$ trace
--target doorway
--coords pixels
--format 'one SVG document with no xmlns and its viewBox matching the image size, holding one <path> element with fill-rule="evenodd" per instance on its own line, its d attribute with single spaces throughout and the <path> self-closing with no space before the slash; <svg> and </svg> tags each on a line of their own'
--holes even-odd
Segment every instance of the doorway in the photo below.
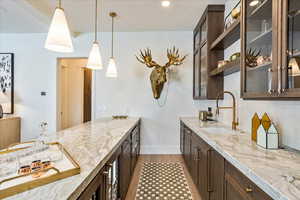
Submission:
<svg viewBox="0 0 300 200">
<path fill-rule="evenodd" d="M 72 127 L 91 120 L 92 108 L 92 71 L 85 67 L 87 63 L 87 58 L 58 58 L 57 65 L 57 105 L 57 130 L 61 130 Z"/>
</svg>

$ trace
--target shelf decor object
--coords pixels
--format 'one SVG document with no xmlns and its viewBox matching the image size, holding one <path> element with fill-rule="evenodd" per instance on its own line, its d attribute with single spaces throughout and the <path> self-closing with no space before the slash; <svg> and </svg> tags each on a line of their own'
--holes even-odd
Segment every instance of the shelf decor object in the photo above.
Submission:
<svg viewBox="0 0 300 200">
<path fill-rule="evenodd" d="M 90 52 L 88 60 L 87 65 L 86 67 L 93 70 L 100 70 L 103 68 L 102 59 L 100 51 L 100 47 L 98 42 L 97 39 L 99 38 L 97 38 L 98 16 L 98 0 L 95 0 L 95 30 L 94 41 L 92 45 L 92 48 Z"/>
<path fill-rule="evenodd" d="M 231 61 L 227 63 L 221 67 L 218 67 L 213 70 L 210 72 L 210 76 L 222 75 L 225 76 L 232 74 L 236 72 L 240 71 L 240 59 L 235 59 L 237 60 Z"/>
<path fill-rule="evenodd" d="M 176 49 L 175 46 L 171 49 L 167 49 L 167 53 L 168 61 L 165 65 L 160 65 L 152 59 L 152 54 L 150 49 L 143 50 L 145 51 L 140 50 L 140 55 L 135 57 L 140 63 L 144 64 L 149 68 L 153 68 L 150 77 L 152 89 L 154 99 L 159 99 L 161 95 L 161 93 L 164 87 L 164 84 L 168 81 L 167 78 L 168 68 L 172 66 L 177 66 L 182 65 L 187 56 L 188 55 L 182 56 L 180 56 L 179 51 L 179 49 Z"/>
<path fill-rule="evenodd" d="M 61 5 L 61 0 L 59 0 L 58 6 L 56 7 L 52 20 L 47 37 L 45 45 L 45 48 L 49 50 L 57 52 L 68 53 L 73 52 L 73 47 L 70 30 L 67 21 L 64 10 Z"/>
<path fill-rule="evenodd" d="M 257 133 L 259 126 L 260 128 L 261 122 L 261 121 L 257 113 L 256 112 L 252 118 L 252 126 L 251 133 L 252 131 L 251 135 L 251 139 L 256 142 L 257 140 Z"/>
<path fill-rule="evenodd" d="M 231 11 L 229 13 L 225 18 L 224 22 L 225 26 L 224 27 L 226 31 L 237 19 L 238 21 L 241 14 L 241 1 L 238 1 Z"/>
<path fill-rule="evenodd" d="M 262 124 L 259 127 L 257 133 L 257 145 L 258 145 L 266 149 L 278 149 L 279 145 L 279 135 L 277 130 L 273 123 L 272 123 L 268 129 L 266 131 Z"/>
<path fill-rule="evenodd" d="M 3 114 L 13 114 L 14 112 L 14 54 L 12 53 L 0 53 L 0 104 L 2 105 L 3 109 Z"/>
<path fill-rule="evenodd" d="M 27 155 L 20 158 L 15 158 L 17 154 L 21 154 L 30 151 L 35 148 L 29 144 L 20 144 L 16 146 L 4 151 L 0 151 L 0 157 L 3 157 L 2 161 L 6 159 L 6 163 L 0 163 L 3 171 L 5 166 L 12 173 L 8 173 L 1 177 L 0 178 L 0 199 L 4 198 L 29 190 L 46 184 L 69 177 L 80 173 L 80 167 L 78 164 L 60 143 L 49 143 L 47 148 L 43 149 L 40 151 L 36 151 L 32 154 Z M 13 163 L 32 163 L 16 167 Z"/>
<path fill-rule="evenodd" d="M 114 55 L 114 18 L 118 15 L 114 12 L 112 12 L 108 15 L 112 18 L 112 32 L 111 49 L 111 56 L 109 60 L 109 64 L 106 72 L 106 77 L 115 78 L 117 78 L 118 74 L 115 60 Z"/>
</svg>

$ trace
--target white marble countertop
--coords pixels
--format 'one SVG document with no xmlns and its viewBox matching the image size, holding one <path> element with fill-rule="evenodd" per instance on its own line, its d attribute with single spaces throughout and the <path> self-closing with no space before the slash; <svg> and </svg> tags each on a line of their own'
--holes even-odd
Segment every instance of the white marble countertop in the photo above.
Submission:
<svg viewBox="0 0 300 200">
<path fill-rule="evenodd" d="M 51 183 L 13 196 L 7 198 L 5 199 L 14 200 L 28 199 L 35 200 L 55 200 L 76 199 L 97 174 L 105 164 L 113 153 L 128 135 L 130 130 L 136 125 L 140 118 L 130 118 L 122 120 L 114 120 L 106 118 L 98 120 L 80 125 L 63 131 L 57 132 L 55 137 L 66 149 L 79 164 L 81 168 L 81 173 L 77 175 Z"/>
<path fill-rule="evenodd" d="M 230 127 L 225 126 L 220 123 L 206 123 L 200 122 L 198 118 L 183 117 L 179 119 L 223 156 L 223 157 L 237 168 L 251 180 L 274 199 L 277 200 L 300 200 L 300 153 L 292 150 L 283 149 L 277 150 L 267 150 L 257 146 L 255 142 L 251 141 L 250 134 L 238 131 L 232 131 Z"/>
</svg>

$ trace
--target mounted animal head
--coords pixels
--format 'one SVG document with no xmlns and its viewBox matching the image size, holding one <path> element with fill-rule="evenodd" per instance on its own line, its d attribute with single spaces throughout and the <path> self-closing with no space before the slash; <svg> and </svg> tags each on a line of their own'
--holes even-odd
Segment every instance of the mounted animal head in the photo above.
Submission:
<svg viewBox="0 0 300 200">
<path fill-rule="evenodd" d="M 149 68 L 153 68 L 153 69 L 151 73 L 150 78 L 152 89 L 153 95 L 155 99 L 159 99 L 164 86 L 165 82 L 167 82 L 167 78 L 166 71 L 167 73 L 167 68 L 173 65 L 176 66 L 183 64 L 184 59 L 185 60 L 186 56 L 181 57 L 179 54 L 179 50 L 174 47 L 172 48 L 174 49 L 167 49 L 167 56 L 169 61 L 163 66 L 160 65 L 153 60 L 152 59 L 152 54 L 150 49 L 148 47 L 145 51 L 140 50 L 140 55 L 136 56 L 137 60 L 143 64 L 144 64 Z"/>
</svg>

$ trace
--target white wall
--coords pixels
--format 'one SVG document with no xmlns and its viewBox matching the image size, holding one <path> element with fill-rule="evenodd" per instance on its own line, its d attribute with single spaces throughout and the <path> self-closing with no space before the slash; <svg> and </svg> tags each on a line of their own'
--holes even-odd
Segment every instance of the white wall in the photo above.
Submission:
<svg viewBox="0 0 300 200">
<path fill-rule="evenodd" d="M 195 106 L 192 97 L 192 32 L 142 32 L 136 33 L 133 32 L 129 33 L 116 33 L 115 54 L 119 72 L 118 80 L 108 79 L 104 76 L 105 70 L 96 72 L 95 81 L 95 105 L 94 109 L 96 118 L 116 114 L 126 114 L 142 117 L 142 151 L 145 153 L 179 153 L 179 116 L 196 116 L 198 104 L 204 102 L 196 102 Z M 22 116 L 22 139 L 26 140 L 37 137 L 39 130 L 39 123 L 42 121 L 49 121 L 49 131 L 54 131 L 56 126 L 56 57 L 80 57 L 87 56 L 89 52 L 91 44 L 92 36 L 88 34 L 82 35 L 74 39 L 75 53 L 71 54 L 60 54 L 47 51 L 43 48 L 45 36 L 44 34 L 10 34 L 8 35 L 1 35 L 0 50 L 2 53 L 7 51 L 15 53 L 15 71 L 16 115 Z M 181 53 L 189 55 L 184 65 L 180 66 L 174 67 L 170 77 L 169 93 L 166 105 L 160 108 L 154 98 L 153 100 L 149 76 L 152 71 L 136 61 L 135 56 L 140 48 L 144 48 L 148 47 L 152 49 L 154 59 L 159 63 L 163 63 L 167 62 L 166 49 L 174 45 L 179 48 Z M 106 67 L 110 51 L 110 34 L 106 33 L 101 36 L 101 43 L 104 63 Z M 47 91 L 47 97 L 39 96 L 41 91 Z"/>
</svg>

